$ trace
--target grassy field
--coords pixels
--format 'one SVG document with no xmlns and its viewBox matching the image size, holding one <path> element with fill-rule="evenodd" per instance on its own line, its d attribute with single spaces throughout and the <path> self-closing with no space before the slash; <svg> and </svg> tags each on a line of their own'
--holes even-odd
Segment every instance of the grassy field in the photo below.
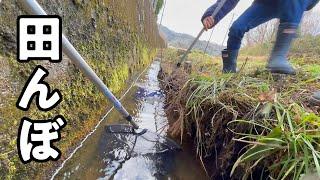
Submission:
<svg viewBox="0 0 320 180">
<path fill-rule="evenodd" d="M 166 92 L 167 102 L 167 113 L 171 120 L 170 130 L 172 135 L 180 139 L 182 143 L 187 140 L 193 140 L 196 152 L 211 178 L 216 179 L 240 179 L 267 179 L 300 179 L 306 174 L 320 173 L 320 130 L 320 104 L 309 99 L 315 90 L 320 89 L 320 61 L 319 52 L 320 48 L 319 37 L 305 37 L 296 41 L 290 55 L 290 60 L 298 72 L 296 76 L 275 75 L 268 72 L 264 68 L 271 45 L 266 44 L 242 49 L 240 54 L 238 66 L 240 72 L 236 74 L 221 74 L 221 61 L 219 57 L 213 57 L 197 52 L 190 53 L 188 65 L 172 73 L 173 64 L 183 52 L 173 49 L 166 49 L 162 64 L 162 85 Z"/>
</svg>

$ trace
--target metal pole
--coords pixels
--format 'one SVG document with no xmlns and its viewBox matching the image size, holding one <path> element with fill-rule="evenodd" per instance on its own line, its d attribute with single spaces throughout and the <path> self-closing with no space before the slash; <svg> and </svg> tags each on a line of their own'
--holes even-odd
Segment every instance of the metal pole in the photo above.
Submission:
<svg viewBox="0 0 320 180">
<path fill-rule="evenodd" d="M 176 66 L 178 68 L 180 67 L 182 63 L 186 58 L 196 43 L 204 32 L 205 30 L 204 26 L 197 36 L 190 46 L 179 61 L 178 62 Z M 227 0 L 222 0 L 218 5 L 211 16 L 214 18 L 217 14 L 221 8 L 222 8 L 226 1 Z"/>
<path fill-rule="evenodd" d="M 228 29 L 229 30 L 232 24 L 233 20 L 235 16 L 235 13 L 233 13 L 231 20 L 229 24 Z M 224 43 L 228 34 L 228 31 L 227 31 L 222 42 L 221 46 L 223 46 Z"/>
<path fill-rule="evenodd" d="M 182 62 L 184 61 L 193 48 L 194 46 L 202 35 L 204 33 L 205 29 L 206 28 L 202 28 L 202 29 L 199 33 L 195 39 L 184 54 L 177 64 L 177 67 L 180 67 Z"/>
<path fill-rule="evenodd" d="M 207 51 L 207 49 L 208 47 L 212 37 L 214 30 L 214 28 L 212 28 L 212 32 L 211 30 L 210 36 L 207 42 L 206 46 L 204 50 L 205 55 Z"/>
<path fill-rule="evenodd" d="M 122 115 L 125 118 L 130 122 L 134 129 L 138 129 L 140 127 L 134 122 L 132 117 L 122 105 L 120 102 L 112 93 L 103 82 L 96 74 L 92 69 L 85 61 L 77 51 L 74 47 L 64 35 L 62 35 L 62 45 L 63 51 L 80 70 L 93 82 L 106 97 L 108 100 L 112 102 L 114 106 Z M 45 11 L 42 8 L 37 2 L 36 0 L 20 0 L 21 3 L 23 7 L 29 13 L 35 15 L 47 15 Z"/>
<path fill-rule="evenodd" d="M 213 28 L 211 32 L 210 36 L 207 42 L 206 47 L 204 51 L 205 54 L 207 51 L 208 46 L 211 40 L 213 34 L 214 28 Z M 229 30 L 232 24 L 235 14 L 234 12 L 231 19 L 231 20 L 229 24 L 228 29 Z M 228 31 L 227 31 L 221 44 L 222 47 L 224 43 L 228 34 Z"/>
</svg>

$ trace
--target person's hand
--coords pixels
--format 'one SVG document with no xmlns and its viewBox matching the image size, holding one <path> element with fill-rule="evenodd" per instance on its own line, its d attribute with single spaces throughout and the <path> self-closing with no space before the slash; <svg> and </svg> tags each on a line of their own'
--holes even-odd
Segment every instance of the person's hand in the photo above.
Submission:
<svg viewBox="0 0 320 180">
<path fill-rule="evenodd" d="M 214 18 L 211 16 L 207 16 L 209 17 L 204 18 L 202 24 L 203 22 L 204 27 L 206 30 L 211 29 L 214 25 Z"/>
</svg>

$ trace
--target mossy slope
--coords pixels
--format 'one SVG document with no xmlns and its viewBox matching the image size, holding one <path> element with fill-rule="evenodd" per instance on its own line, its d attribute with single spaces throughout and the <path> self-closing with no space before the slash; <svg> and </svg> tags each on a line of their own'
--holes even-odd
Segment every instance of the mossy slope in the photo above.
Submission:
<svg viewBox="0 0 320 180">
<path fill-rule="evenodd" d="M 20 119 L 24 116 L 34 119 L 47 119 L 59 114 L 63 115 L 67 120 L 68 125 L 63 129 L 62 140 L 56 144 L 63 153 L 61 160 L 65 158 L 71 150 L 97 123 L 110 105 L 98 90 L 72 63 L 66 56 L 60 64 L 52 64 L 48 62 L 32 61 L 26 64 L 20 64 L 15 60 L 16 42 L 16 19 L 18 15 L 24 14 L 17 1 L 5 1 L 0 3 L 0 57 L 2 68 L 0 72 L 1 81 L 0 88 L 3 92 L 0 97 L 0 179 L 17 179 L 21 178 L 30 179 L 42 179 L 50 176 L 51 170 L 61 162 L 53 162 L 45 164 L 33 163 L 23 166 L 18 157 L 16 147 L 17 132 Z M 63 25 L 64 33 L 96 72 L 115 94 L 120 94 L 135 75 L 143 68 L 147 66 L 156 54 L 156 49 L 163 41 L 158 35 L 155 15 L 151 10 L 149 1 L 131 0 L 124 0 L 118 1 L 104 0 L 84 1 L 80 0 L 68 1 L 48 1 L 40 0 L 39 2 L 44 8 L 48 14 L 59 14 L 63 19 Z M 48 69 L 51 74 L 46 79 L 52 88 L 58 88 L 63 93 L 63 102 L 55 109 L 46 113 L 39 111 L 33 104 L 29 112 L 22 112 L 15 107 L 16 100 L 24 84 L 31 73 L 39 63 Z"/>
</svg>

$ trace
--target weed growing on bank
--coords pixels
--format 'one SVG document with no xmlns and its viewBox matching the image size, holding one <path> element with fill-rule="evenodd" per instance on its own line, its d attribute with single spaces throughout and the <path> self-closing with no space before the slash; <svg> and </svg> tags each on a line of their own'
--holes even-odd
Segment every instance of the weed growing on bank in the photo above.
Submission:
<svg viewBox="0 0 320 180">
<path fill-rule="evenodd" d="M 260 56 L 240 57 L 239 64 L 240 72 L 236 74 L 224 74 L 220 73 L 221 65 L 218 59 L 207 56 L 198 52 L 194 52 L 189 56 L 192 63 L 192 70 L 189 74 L 181 69 L 172 74 L 170 68 L 174 62 L 182 52 L 170 48 L 164 55 L 162 79 L 170 79 L 170 81 L 163 81 L 163 86 L 167 96 L 167 112 L 171 120 L 170 129 L 172 135 L 179 138 L 182 142 L 193 139 L 196 152 L 212 178 L 220 178 L 241 177 L 245 179 L 258 177 L 276 179 L 300 179 L 304 174 L 315 173 L 320 173 L 319 159 L 320 113 L 320 104 L 313 102 L 309 98 L 315 90 L 320 89 L 319 76 L 320 63 L 316 57 L 300 55 L 291 58 L 299 73 L 295 76 L 274 75 L 264 70 L 265 61 L 268 57 Z"/>
</svg>

